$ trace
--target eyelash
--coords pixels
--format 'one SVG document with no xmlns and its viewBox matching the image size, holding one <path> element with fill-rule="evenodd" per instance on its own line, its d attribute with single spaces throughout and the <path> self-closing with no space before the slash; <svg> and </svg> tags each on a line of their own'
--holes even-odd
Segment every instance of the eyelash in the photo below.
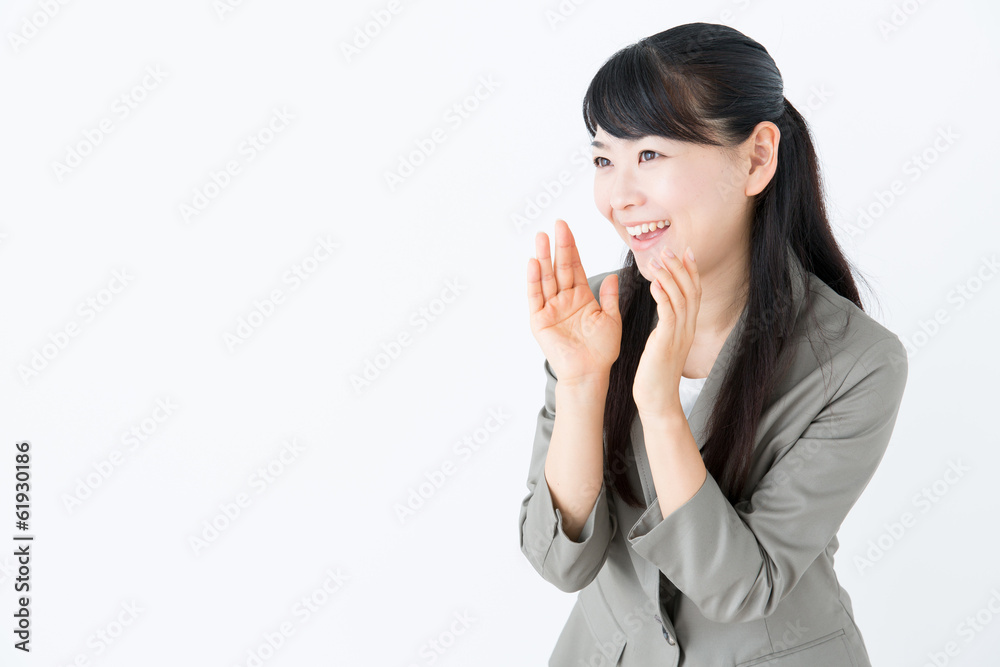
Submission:
<svg viewBox="0 0 1000 667">
<path fill-rule="evenodd" d="M 602 168 L 602 166 L 597 162 L 602 159 L 607 159 L 600 156 L 593 158 L 593 165 L 598 168 Z M 655 155 L 662 155 L 657 152 L 652 150 L 644 150 L 640 152 L 640 156 L 646 153 L 651 153 Z"/>
</svg>

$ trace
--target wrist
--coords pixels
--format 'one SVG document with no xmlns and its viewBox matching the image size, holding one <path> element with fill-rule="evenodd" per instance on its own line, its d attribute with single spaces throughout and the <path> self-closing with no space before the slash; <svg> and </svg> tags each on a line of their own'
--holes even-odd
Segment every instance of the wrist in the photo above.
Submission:
<svg viewBox="0 0 1000 667">
<path fill-rule="evenodd" d="M 688 422 L 679 400 L 669 402 L 655 409 L 645 408 L 638 408 L 637 412 L 641 422 L 645 425 L 660 425 L 669 426 L 681 422 Z"/>
<path fill-rule="evenodd" d="M 564 380 L 558 380 L 555 387 L 556 396 L 563 396 L 575 400 L 600 400 L 603 404 L 609 390 L 610 382 L 610 371 L 606 374 L 596 374 L 588 376 Z"/>
</svg>

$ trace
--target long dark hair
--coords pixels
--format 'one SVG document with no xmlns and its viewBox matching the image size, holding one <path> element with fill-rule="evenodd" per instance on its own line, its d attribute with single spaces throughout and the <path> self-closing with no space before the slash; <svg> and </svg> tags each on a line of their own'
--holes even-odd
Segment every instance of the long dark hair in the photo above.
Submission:
<svg viewBox="0 0 1000 667">
<path fill-rule="evenodd" d="M 704 463 L 732 504 L 741 499 L 751 462 L 755 433 L 766 400 L 785 371 L 790 355 L 781 355 L 796 319 L 791 307 L 791 267 L 787 252 L 789 247 L 806 271 L 813 273 L 836 292 L 864 310 L 849 263 L 836 243 L 826 212 L 816 153 L 805 120 L 784 96 L 782 76 L 765 47 L 729 26 L 699 22 L 681 25 L 643 39 L 616 52 L 598 71 L 585 94 L 582 114 L 591 137 L 599 127 L 615 138 L 628 139 L 655 136 L 719 147 L 726 152 L 747 139 L 760 121 L 772 121 L 780 131 L 776 173 L 753 202 L 745 325 L 706 427 L 708 435 L 703 451 Z M 628 504 L 637 507 L 645 505 L 628 482 L 626 461 L 630 444 L 629 431 L 638 411 L 631 393 L 636 371 L 656 313 L 655 301 L 630 249 L 619 273 L 619 306 L 623 322 L 622 349 L 612 369 L 605 413 L 605 483 Z"/>
</svg>

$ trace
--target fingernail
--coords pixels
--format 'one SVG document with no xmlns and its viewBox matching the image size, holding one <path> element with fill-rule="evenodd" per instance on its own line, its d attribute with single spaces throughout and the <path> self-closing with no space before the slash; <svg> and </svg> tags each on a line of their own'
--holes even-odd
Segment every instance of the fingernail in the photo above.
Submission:
<svg viewBox="0 0 1000 667">
<path fill-rule="evenodd" d="M 675 256 L 673 252 L 668 248 L 664 248 L 664 254 L 669 258 L 674 258 Z"/>
<path fill-rule="evenodd" d="M 693 256 L 693 251 L 688 247 L 686 252 L 687 256 L 691 261 L 695 261 L 694 254 Z"/>
<path fill-rule="evenodd" d="M 651 259 L 649 263 L 651 267 L 656 268 L 664 268 L 662 263 L 658 260 L 660 259 L 654 257 L 654 258 Z"/>
</svg>

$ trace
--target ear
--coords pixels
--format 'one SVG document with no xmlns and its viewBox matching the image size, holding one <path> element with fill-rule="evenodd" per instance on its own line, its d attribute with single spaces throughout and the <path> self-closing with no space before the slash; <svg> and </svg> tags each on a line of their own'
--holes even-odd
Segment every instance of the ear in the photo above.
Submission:
<svg viewBox="0 0 1000 667">
<path fill-rule="evenodd" d="M 778 148 L 780 137 L 780 131 L 776 125 L 769 121 L 762 121 L 756 127 L 747 141 L 749 148 L 749 160 L 750 164 L 745 193 L 748 197 L 760 194 L 773 177 L 777 169 Z"/>
</svg>

